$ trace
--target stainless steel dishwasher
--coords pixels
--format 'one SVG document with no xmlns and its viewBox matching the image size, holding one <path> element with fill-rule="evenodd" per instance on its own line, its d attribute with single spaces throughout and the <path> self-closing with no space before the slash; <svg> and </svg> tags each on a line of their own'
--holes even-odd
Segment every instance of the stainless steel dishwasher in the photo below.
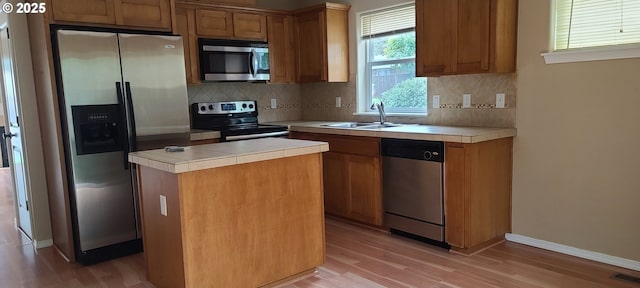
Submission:
<svg viewBox="0 0 640 288">
<path fill-rule="evenodd" d="M 416 235 L 437 242 L 431 244 L 441 244 L 445 247 L 444 239 L 443 178 L 444 146 L 443 142 L 396 139 L 381 139 L 382 157 L 383 191 L 384 203 L 384 224 L 395 232 L 404 232 L 412 234 L 404 236 L 412 236 Z"/>
</svg>

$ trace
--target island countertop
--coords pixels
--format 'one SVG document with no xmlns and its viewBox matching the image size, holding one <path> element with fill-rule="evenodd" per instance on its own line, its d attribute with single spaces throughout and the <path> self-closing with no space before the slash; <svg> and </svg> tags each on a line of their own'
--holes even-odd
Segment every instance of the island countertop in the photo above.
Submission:
<svg viewBox="0 0 640 288">
<path fill-rule="evenodd" d="M 278 138 L 263 138 L 248 140 L 201 145 L 184 147 L 186 151 L 180 152 L 168 152 L 163 149 L 141 151 L 129 153 L 129 162 L 176 174 L 219 167 L 283 158 L 328 151 L 329 147 L 328 143 L 323 142 Z"/>
</svg>

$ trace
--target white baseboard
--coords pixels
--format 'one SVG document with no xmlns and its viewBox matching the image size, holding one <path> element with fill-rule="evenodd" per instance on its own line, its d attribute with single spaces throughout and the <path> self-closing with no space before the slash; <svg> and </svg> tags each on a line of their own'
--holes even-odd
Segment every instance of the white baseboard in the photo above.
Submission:
<svg viewBox="0 0 640 288">
<path fill-rule="evenodd" d="M 33 243 L 34 247 L 37 249 L 49 247 L 53 245 L 53 240 L 51 239 L 48 239 L 39 241 L 34 240 Z"/>
<path fill-rule="evenodd" d="M 594 261 L 621 267 L 633 270 L 640 271 L 640 261 L 636 261 L 619 257 L 591 251 L 577 248 L 561 244 L 538 239 L 516 234 L 507 233 L 505 236 L 506 240 L 513 242 L 535 247 L 556 252 Z"/>
</svg>

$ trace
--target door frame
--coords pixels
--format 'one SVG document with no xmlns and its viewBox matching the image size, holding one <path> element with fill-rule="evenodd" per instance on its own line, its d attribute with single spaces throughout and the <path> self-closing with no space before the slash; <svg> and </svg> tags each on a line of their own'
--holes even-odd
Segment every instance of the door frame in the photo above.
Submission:
<svg viewBox="0 0 640 288">
<path fill-rule="evenodd" d="M 0 28 L 9 27 L 10 46 L 16 91 L 19 96 L 17 100 L 17 106 L 21 130 L 22 146 L 26 184 L 26 196 L 29 202 L 29 211 L 32 233 L 31 237 L 35 248 L 47 247 L 53 245 L 47 186 L 44 159 L 34 77 L 31 55 L 31 48 L 26 14 L 8 13 L 0 13 Z M 9 124 L 6 105 L 6 96 L 2 93 L 4 114 L 5 122 Z M 10 3 L 14 4 L 22 1 L 2 0 L 0 4 Z M 10 166 L 12 170 L 12 176 L 15 182 L 12 159 L 10 159 Z M 19 212 L 16 205 L 16 214 Z"/>
</svg>

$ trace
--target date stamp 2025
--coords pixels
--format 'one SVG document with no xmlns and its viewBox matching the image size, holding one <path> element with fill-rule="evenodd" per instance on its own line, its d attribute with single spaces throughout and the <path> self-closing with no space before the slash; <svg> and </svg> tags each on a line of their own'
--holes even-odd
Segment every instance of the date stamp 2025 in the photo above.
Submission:
<svg viewBox="0 0 640 288">
<path fill-rule="evenodd" d="M 9 14 L 14 12 L 20 14 L 29 14 L 46 13 L 46 3 L 42 2 L 24 3 L 19 2 L 14 4 L 8 2 L 3 4 L 0 8 L 0 12 Z"/>
</svg>

